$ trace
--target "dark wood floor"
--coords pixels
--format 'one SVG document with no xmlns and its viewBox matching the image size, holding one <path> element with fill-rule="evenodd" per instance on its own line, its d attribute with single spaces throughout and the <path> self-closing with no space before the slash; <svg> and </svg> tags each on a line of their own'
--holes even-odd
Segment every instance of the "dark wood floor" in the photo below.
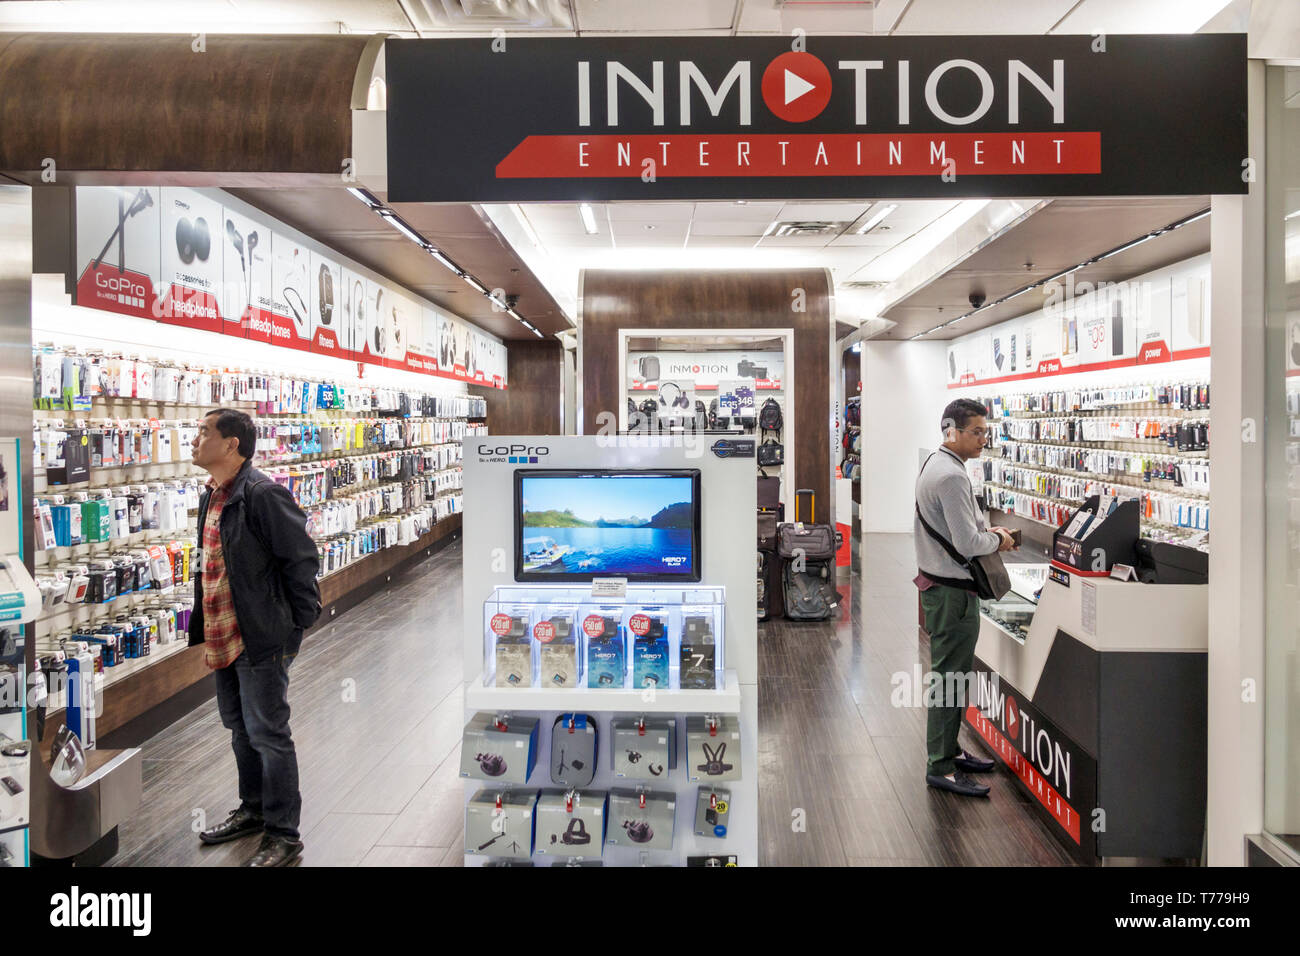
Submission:
<svg viewBox="0 0 1300 956">
<path fill-rule="evenodd" d="M 879 535 L 868 541 L 866 592 L 854 594 L 840 623 L 801 625 L 779 620 L 760 626 L 760 862 L 764 865 L 1068 865 L 1070 861 L 1006 775 L 994 774 L 992 799 L 976 801 L 931 791 L 925 785 L 924 709 L 890 706 L 891 675 L 927 663 L 927 650 L 918 647 L 910 536 Z M 464 804 L 457 757 L 462 725 L 460 545 L 455 543 L 308 639 L 293 669 L 290 696 L 302 778 L 304 865 L 461 865 Z M 234 865 L 255 849 L 255 839 L 215 848 L 200 848 L 195 833 L 200 812 L 209 826 L 238 804 L 229 739 L 210 702 L 154 737 L 144 747 L 144 804 L 122 829 L 115 865 Z M 794 833 L 791 823 L 797 810 L 807 829 Z"/>
</svg>

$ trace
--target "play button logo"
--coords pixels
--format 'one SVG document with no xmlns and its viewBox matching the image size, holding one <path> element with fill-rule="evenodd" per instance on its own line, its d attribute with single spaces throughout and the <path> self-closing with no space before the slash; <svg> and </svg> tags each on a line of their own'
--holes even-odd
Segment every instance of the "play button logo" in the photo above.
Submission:
<svg viewBox="0 0 1300 956">
<path fill-rule="evenodd" d="M 762 77 L 761 90 L 764 101 L 773 114 L 786 121 L 796 123 L 806 122 L 820 115 L 829 102 L 831 93 L 831 78 L 827 67 L 817 57 L 805 52 L 788 52 L 779 56 L 768 65 Z"/>
</svg>

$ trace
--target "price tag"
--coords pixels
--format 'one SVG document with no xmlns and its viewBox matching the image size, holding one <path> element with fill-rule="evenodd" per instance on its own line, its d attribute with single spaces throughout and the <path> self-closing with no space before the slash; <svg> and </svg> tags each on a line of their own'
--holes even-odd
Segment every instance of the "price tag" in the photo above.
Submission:
<svg viewBox="0 0 1300 956">
<path fill-rule="evenodd" d="M 651 624 L 651 620 L 647 615 L 641 614 L 635 614 L 630 618 L 628 626 L 633 633 L 639 636 L 643 636 L 649 631 Z"/>
<path fill-rule="evenodd" d="M 534 628 L 534 636 L 540 643 L 548 643 L 552 642 L 555 636 L 555 629 L 553 624 L 549 621 L 541 621 L 536 624 Z"/>
<path fill-rule="evenodd" d="M 601 616 L 592 614 L 586 617 L 583 622 L 583 629 L 585 634 L 589 637 L 593 638 L 601 636 L 605 629 L 605 624 L 604 620 Z"/>
<path fill-rule="evenodd" d="M 623 577 L 610 577 L 606 578 L 592 578 L 591 594 L 592 598 L 614 598 L 621 599 L 626 597 L 627 579 Z"/>
<path fill-rule="evenodd" d="M 499 636 L 503 636 L 509 632 L 511 625 L 511 620 L 510 616 L 502 613 L 498 613 L 491 618 L 490 625 L 492 631 Z"/>
</svg>

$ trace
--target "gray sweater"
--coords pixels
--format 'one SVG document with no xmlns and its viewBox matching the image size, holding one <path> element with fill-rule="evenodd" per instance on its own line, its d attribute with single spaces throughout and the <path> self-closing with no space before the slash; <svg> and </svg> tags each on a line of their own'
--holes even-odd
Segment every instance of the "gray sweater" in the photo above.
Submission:
<svg viewBox="0 0 1300 956">
<path fill-rule="evenodd" d="M 998 550 L 1001 540 L 997 534 L 987 530 L 987 524 L 976 504 L 974 492 L 963 462 L 956 454 L 941 446 L 922 469 L 916 484 L 915 499 L 921 513 L 934 530 L 945 537 L 959 553 L 970 558 L 992 553 Z M 956 563 L 943 547 L 929 535 L 918 519 L 914 518 L 914 538 L 918 570 L 936 580 L 943 578 L 971 581 L 971 577 L 964 567 Z"/>
</svg>

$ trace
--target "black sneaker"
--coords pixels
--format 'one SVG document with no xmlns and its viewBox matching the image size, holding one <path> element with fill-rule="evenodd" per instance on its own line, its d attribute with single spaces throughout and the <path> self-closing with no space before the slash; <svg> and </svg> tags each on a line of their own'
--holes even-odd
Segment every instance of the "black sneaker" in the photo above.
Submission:
<svg viewBox="0 0 1300 956">
<path fill-rule="evenodd" d="M 981 758 L 963 750 L 954 760 L 956 769 L 968 773 L 988 773 L 993 771 L 996 765 L 994 760 Z"/>
<path fill-rule="evenodd" d="M 943 775 L 931 774 L 926 774 L 926 783 L 931 787 L 945 790 L 965 796 L 980 797 L 988 796 L 990 788 L 973 780 L 964 772 L 958 769 L 951 779 Z"/>
<path fill-rule="evenodd" d="M 267 833 L 264 836 L 257 852 L 242 865 L 246 867 L 280 867 L 288 865 L 300 855 L 303 849 L 304 843 Z"/>
<path fill-rule="evenodd" d="M 200 833 L 201 842 L 208 845 L 216 845 L 240 838 L 250 834 L 263 831 L 263 818 L 242 806 L 232 812 L 224 822 Z"/>
</svg>

